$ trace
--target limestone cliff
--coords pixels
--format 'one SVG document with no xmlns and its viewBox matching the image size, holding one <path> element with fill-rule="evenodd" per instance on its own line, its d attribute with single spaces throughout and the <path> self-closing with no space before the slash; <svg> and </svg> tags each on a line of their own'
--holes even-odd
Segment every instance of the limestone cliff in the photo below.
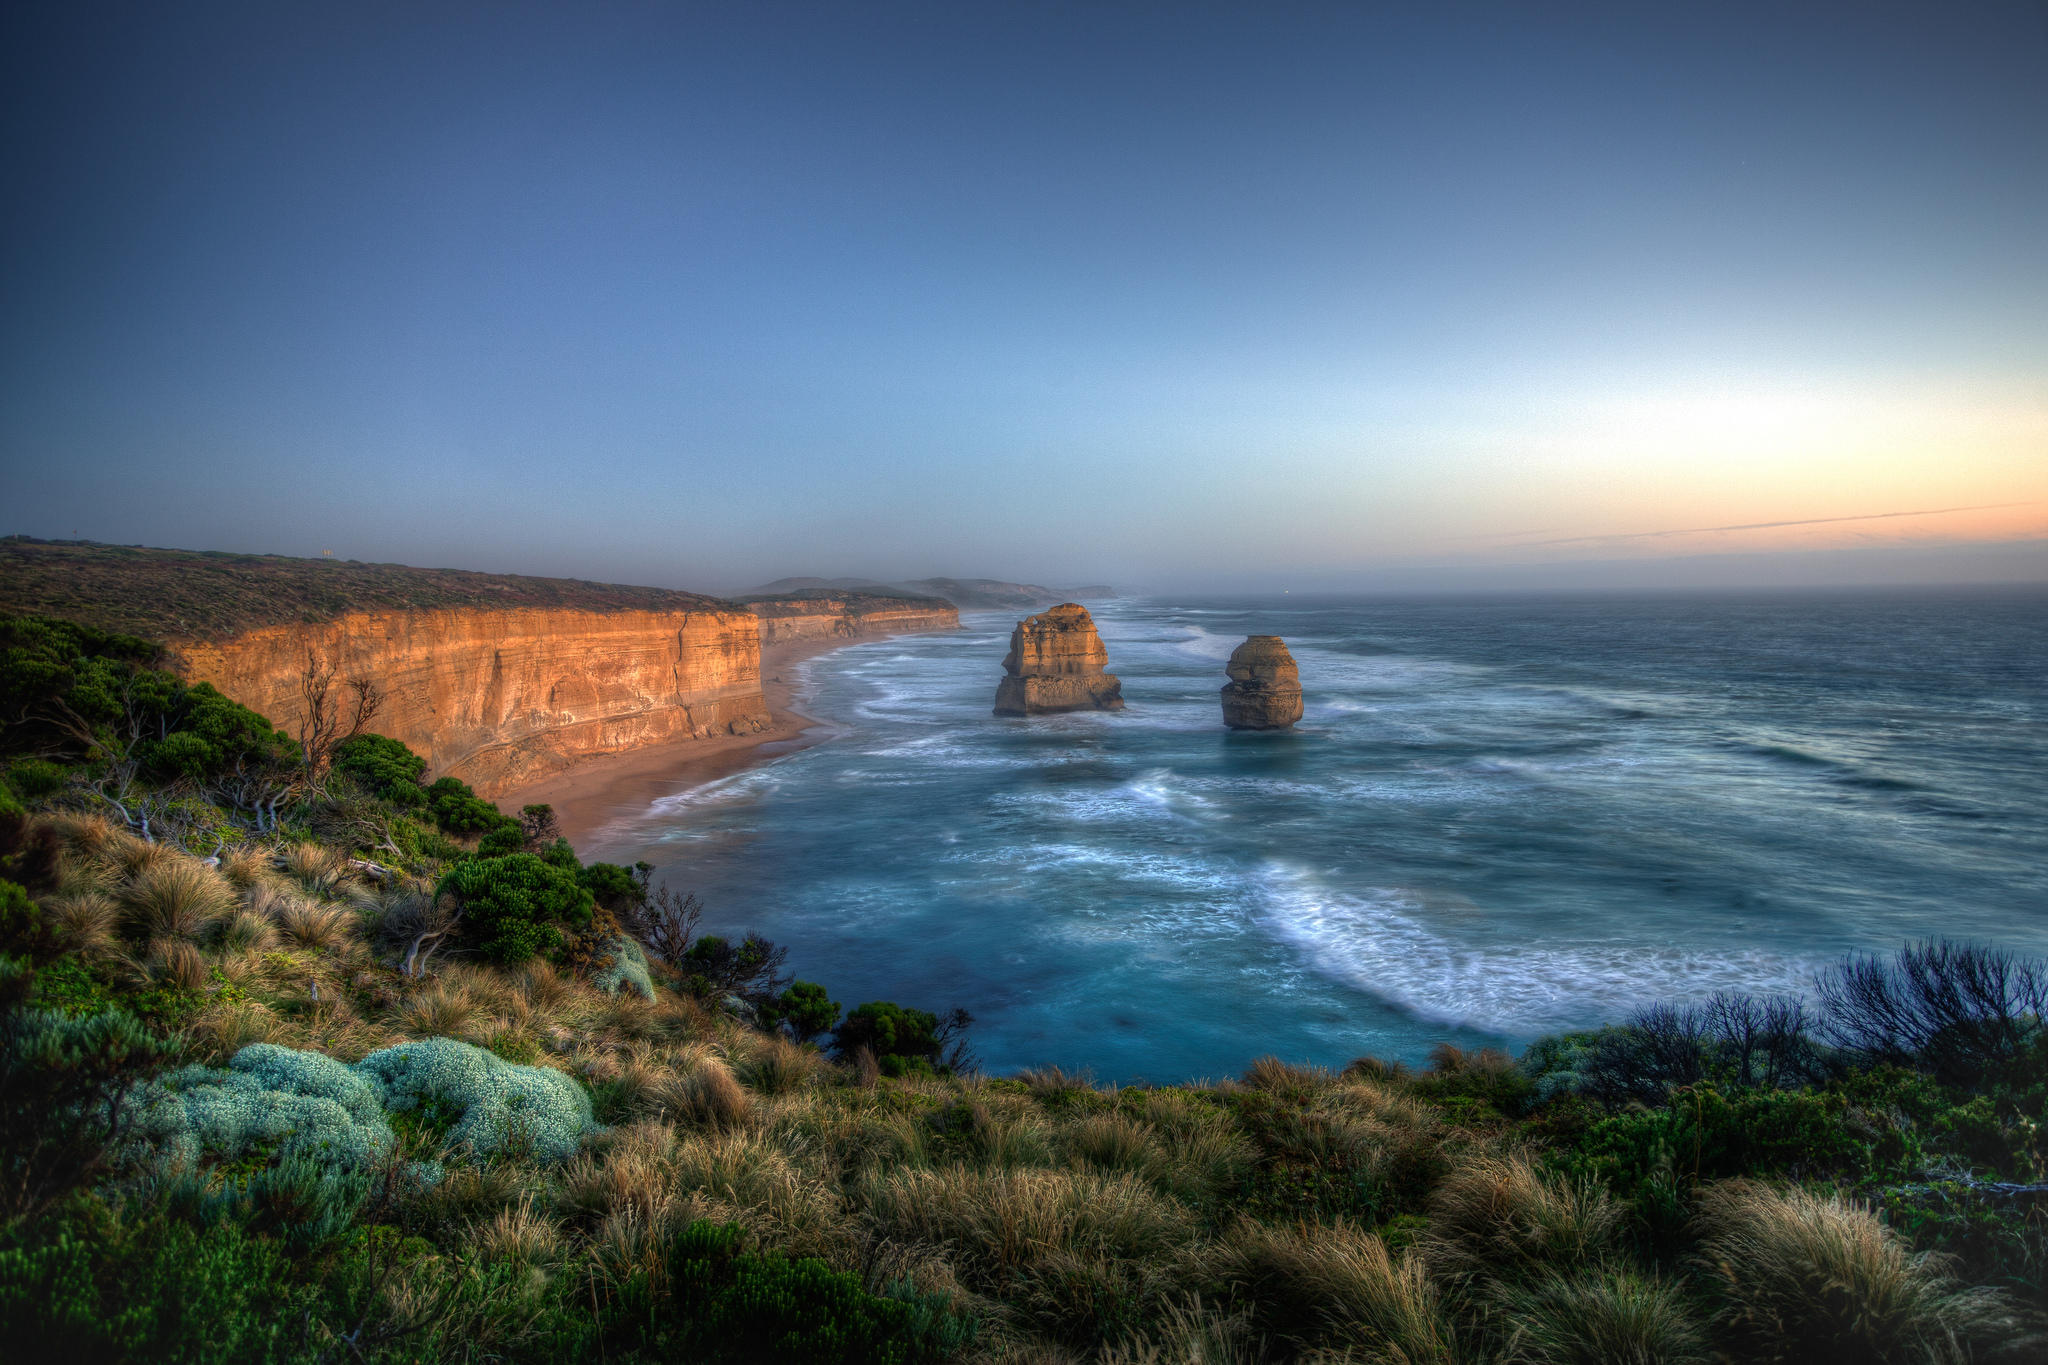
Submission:
<svg viewBox="0 0 2048 1365">
<path fill-rule="evenodd" d="M 884 596 L 876 594 L 821 593 L 817 594 L 786 594 L 746 602 L 748 607 L 760 618 L 760 642 L 765 647 L 797 642 L 956 629 L 960 626 L 958 608 L 941 599 Z"/>
<path fill-rule="evenodd" d="M 1253 635 L 1234 650 L 1225 669 L 1231 681 L 1220 690 L 1224 722 L 1231 729 L 1268 730 L 1289 728 L 1303 717 L 1303 704 L 1298 667 L 1280 636 Z"/>
<path fill-rule="evenodd" d="M 752 614 L 735 608 L 686 612 L 462 609 L 352 613 L 328 622 L 269 626 L 217 641 L 173 641 L 174 660 L 182 672 L 209 682 L 293 732 L 303 709 L 301 687 L 309 652 L 343 679 L 369 678 L 384 700 L 371 728 L 399 739 L 427 758 L 433 774 L 460 776 L 486 795 L 517 787 L 588 757 L 694 737 L 750 733 L 769 723 L 759 675 L 759 624 Z"/>
<path fill-rule="evenodd" d="M 1013 632 L 1010 650 L 1004 661 L 1005 676 L 999 684 L 994 710 L 999 715 L 1020 715 L 1088 709 L 1117 710 L 1123 707 L 1118 678 L 1103 671 L 1107 661 L 1107 652 L 1086 607 L 1067 602 L 1019 622 Z"/>
</svg>

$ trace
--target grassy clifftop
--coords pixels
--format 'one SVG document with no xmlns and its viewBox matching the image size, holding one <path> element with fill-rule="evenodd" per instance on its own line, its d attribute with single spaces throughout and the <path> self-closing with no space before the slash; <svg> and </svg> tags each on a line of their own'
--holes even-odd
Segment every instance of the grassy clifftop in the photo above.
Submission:
<svg viewBox="0 0 2048 1365">
<path fill-rule="evenodd" d="M 160 639 L 220 639 L 263 626 L 328 620 L 353 611 L 461 608 L 553 608 L 602 612 L 738 610 L 733 602 L 689 592 L 576 580 L 282 556 L 203 552 L 8 537 L 0 540 L 0 610 L 60 617 L 108 630 Z"/>
</svg>

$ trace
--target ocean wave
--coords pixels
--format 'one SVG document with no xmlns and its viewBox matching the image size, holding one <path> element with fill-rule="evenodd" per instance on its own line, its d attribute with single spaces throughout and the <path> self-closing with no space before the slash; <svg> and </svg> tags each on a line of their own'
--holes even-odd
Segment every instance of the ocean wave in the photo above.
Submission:
<svg viewBox="0 0 2048 1365">
<path fill-rule="evenodd" d="M 1819 962 L 1753 949 L 1718 952 L 1674 949 L 1650 943 L 1552 941 L 1544 944 L 1482 945 L 1447 936 L 1429 925 L 1424 900 L 1414 893 L 1388 887 L 1354 895 L 1327 890 L 1304 872 L 1272 864 L 1264 877 L 1262 919 L 1275 933 L 1304 952 L 1313 967 L 1429 1022 L 1521 1036 L 1621 1021 L 1645 1003 L 1693 1003 L 1721 990 L 1798 996 L 1806 991 Z"/>
</svg>

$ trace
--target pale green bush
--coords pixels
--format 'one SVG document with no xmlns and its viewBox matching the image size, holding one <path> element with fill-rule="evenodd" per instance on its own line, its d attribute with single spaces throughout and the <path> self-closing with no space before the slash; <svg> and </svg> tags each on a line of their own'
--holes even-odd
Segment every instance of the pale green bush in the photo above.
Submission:
<svg viewBox="0 0 2048 1365">
<path fill-rule="evenodd" d="M 606 940 L 601 949 L 609 959 L 591 975 L 593 983 L 608 995 L 616 995 L 625 987 L 629 986 L 646 1000 L 653 1001 L 656 997 L 647 959 L 640 945 L 628 935 L 617 935 Z"/>
<path fill-rule="evenodd" d="M 431 1104 L 456 1117 L 448 1138 L 480 1156 L 496 1155 L 529 1143 L 534 1154 L 546 1160 L 564 1160 L 579 1149 L 585 1136 L 596 1130 L 588 1094 L 569 1076 L 547 1068 L 515 1065 L 472 1045 L 446 1038 L 431 1038 L 385 1048 L 364 1058 L 355 1069 L 380 1087 L 386 1107 L 405 1112 Z"/>
<path fill-rule="evenodd" d="M 363 1167 L 388 1156 L 396 1142 L 373 1084 L 350 1067 L 324 1055 L 259 1043 L 242 1048 L 225 1069 L 190 1065 L 152 1082 L 145 1095 L 141 1139 L 169 1164 L 190 1167 L 207 1155 L 231 1161 L 257 1149 L 271 1152 L 281 1159 L 302 1158 L 330 1167 Z"/>
</svg>

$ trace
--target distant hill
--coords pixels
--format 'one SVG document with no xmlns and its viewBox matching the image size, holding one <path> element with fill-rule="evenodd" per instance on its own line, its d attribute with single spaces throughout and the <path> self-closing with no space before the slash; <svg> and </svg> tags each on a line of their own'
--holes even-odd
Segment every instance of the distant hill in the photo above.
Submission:
<svg viewBox="0 0 2048 1365">
<path fill-rule="evenodd" d="M 15 536 L 0 538 L 0 611 L 46 614 L 153 639 L 224 639 L 262 626 L 326 621 L 353 611 L 455 608 L 558 608 L 600 612 L 739 610 L 736 602 L 677 590 L 550 578 L 338 560 L 49 541 Z"/>
<path fill-rule="evenodd" d="M 825 590 L 839 592 L 854 590 L 881 595 L 936 596 L 967 610 L 985 609 L 1035 610 L 1064 601 L 1112 598 L 1118 594 L 1106 584 L 1067 589 L 981 578 L 931 578 L 894 583 L 858 578 L 791 577 L 775 580 L 740 595 L 742 600 L 755 600 L 806 591 Z"/>
<path fill-rule="evenodd" d="M 839 603 L 844 610 L 857 614 L 921 606 L 942 609 L 951 614 L 955 604 L 944 598 L 890 589 L 879 585 L 871 588 L 819 587 L 801 588 L 783 592 L 756 592 L 741 595 L 737 600 L 763 616 L 801 615 L 817 611 L 821 599 Z"/>
</svg>

